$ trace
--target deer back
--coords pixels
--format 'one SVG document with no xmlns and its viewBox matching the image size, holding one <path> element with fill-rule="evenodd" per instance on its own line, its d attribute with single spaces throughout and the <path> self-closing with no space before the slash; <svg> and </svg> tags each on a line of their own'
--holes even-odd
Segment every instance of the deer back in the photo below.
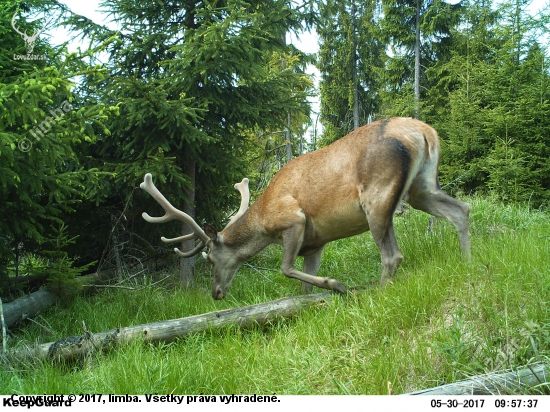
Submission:
<svg viewBox="0 0 550 412">
<path fill-rule="evenodd" d="M 435 185 L 439 152 L 438 136 L 434 129 L 422 122 L 409 118 L 392 118 L 378 121 L 362 127 L 322 149 L 299 156 L 284 166 L 273 178 L 264 193 L 250 209 L 243 223 L 260 224 L 264 232 L 276 238 L 293 222 L 293 216 L 304 215 L 307 220 L 305 244 L 323 244 L 333 240 L 364 232 L 369 229 L 359 194 L 371 195 L 373 201 L 384 201 L 393 212 L 416 178 L 431 185 Z"/>
</svg>

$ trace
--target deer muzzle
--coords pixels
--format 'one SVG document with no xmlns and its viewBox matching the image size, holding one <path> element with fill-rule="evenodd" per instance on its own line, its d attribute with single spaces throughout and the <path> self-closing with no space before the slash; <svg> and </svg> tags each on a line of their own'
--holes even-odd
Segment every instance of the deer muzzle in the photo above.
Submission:
<svg viewBox="0 0 550 412">
<path fill-rule="evenodd" d="M 214 285 L 213 288 L 212 293 L 213 299 L 217 300 L 221 300 L 225 298 L 226 294 L 226 293 L 222 288 L 220 285 Z"/>
</svg>

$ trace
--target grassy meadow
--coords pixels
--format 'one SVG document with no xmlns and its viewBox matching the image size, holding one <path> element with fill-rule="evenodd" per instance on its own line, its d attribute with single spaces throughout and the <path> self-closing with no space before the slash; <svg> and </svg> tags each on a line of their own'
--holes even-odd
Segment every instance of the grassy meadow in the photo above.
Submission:
<svg viewBox="0 0 550 412">
<path fill-rule="evenodd" d="M 0 368 L 0 392 L 4 394 L 81 393 L 142 393 L 229 394 L 235 393 L 290 394 L 387 394 L 388 381 L 392 383 L 394 393 L 399 394 L 448 383 L 481 373 L 500 370 L 550 358 L 550 213 L 522 206 L 506 205 L 484 198 L 465 198 L 471 205 L 472 262 L 467 264 L 460 256 L 456 232 L 450 223 L 439 221 L 427 234 L 428 215 L 409 209 L 395 219 L 397 237 L 405 259 L 393 283 L 383 290 L 372 288 L 365 293 L 334 297 L 328 305 L 307 309 L 295 318 L 248 330 L 235 328 L 199 333 L 168 344 L 146 344 L 138 340 L 108 353 L 95 355 L 89 362 L 58 365 L 42 362 Z M 78 297 L 69 304 L 53 307 L 36 319 L 42 326 L 30 322 L 12 331 L 16 334 L 8 342 L 10 347 L 37 342 L 50 342 L 68 336 L 82 334 L 82 320 L 91 332 L 109 331 L 113 328 L 194 315 L 216 310 L 259 303 L 301 293 L 299 282 L 284 277 L 280 271 L 281 248 L 273 245 L 240 269 L 225 301 L 214 301 L 210 295 L 210 266 L 204 259 L 198 262 L 197 288 L 189 293 L 178 288 L 157 285 L 137 291 L 110 288 L 92 297 Z M 335 242 L 326 247 L 319 275 L 337 278 L 349 286 L 378 283 L 381 266 L 378 251 L 368 232 L 360 236 Z"/>
</svg>

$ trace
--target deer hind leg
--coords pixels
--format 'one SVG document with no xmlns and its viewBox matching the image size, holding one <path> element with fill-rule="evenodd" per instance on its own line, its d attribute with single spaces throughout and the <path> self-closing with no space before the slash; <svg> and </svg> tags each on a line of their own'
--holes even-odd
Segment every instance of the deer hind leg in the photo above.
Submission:
<svg viewBox="0 0 550 412">
<path fill-rule="evenodd" d="M 324 245 L 319 248 L 315 250 L 312 254 L 305 255 L 304 258 L 303 272 L 310 275 L 315 276 L 317 275 L 320 266 Z M 313 287 L 312 283 L 302 282 L 301 288 L 302 292 L 308 294 L 312 292 Z"/>
<path fill-rule="evenodd" d="M 471 257 L 470 247 L 469 216 L 470 206 L 466 203 L 447 195 L 443 190 L 436 189 L 431 191 L 425 191 L 413 194 L 409 197 L 408 202 L 412 207 L 426 212 L 434 216 L 447 219 L 454 225 L 458 233 L 460 248 L 465 257 L 469 261 Z"/>
<path fill-rule="evenodd" d="M 303 241 L 305 229 L 305 217 L 302 213 L 303 219 L 292 226 L 283 232 L 283 246 L 284 250 L 282 266 L 283 275 L 302 281 L 302 286 L 305 282 L 310 285 L 325 289 L 332 290 L 339 293 L 346 293 L 346 287 L 340 282 L 331 278 L 319 277 L 297 270 L 294 265 Z M 318 270 L 319 263 L 311 262 L 312 267 L 316 265 Z M 320 251 L 318 259 L 320 260 Z"/>
<path fill-rule="evenodd" d="M 384 287 L 394 275 L 403 259 L 403 255 L 399 249 L 393 226 L 393 216 L 406 187 L 411 165 L 411 153 L 409 148 L 401 141 L 391 138 L 386 138 L 368 147 L 362 161 L 359 165 L 358 176 L 362 184 L 359 188 L 359 195 L 360 203 L 366 215 L 369 228 L 381 255 L 382 272 L 379 286 Z"/>
</svg>

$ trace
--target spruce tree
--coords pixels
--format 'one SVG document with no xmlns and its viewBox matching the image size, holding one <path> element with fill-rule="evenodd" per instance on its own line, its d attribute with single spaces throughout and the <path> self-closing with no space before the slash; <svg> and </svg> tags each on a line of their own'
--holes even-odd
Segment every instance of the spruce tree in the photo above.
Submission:
<svg viewBox="0 0 550 412">
<path fill-rule="evenodd" d="M 74 209 L 76 205 L 88 196 L 86 183 L 97 178 L 97 171 L 82 169 L 75 148 L 79 143 L 88 144 L 95 139 L 97 130 L 103 130 L 104 126 L 102 122 L 111 113 L 111 109 L 99 103 L 82 99 L 75 93 L 77 76 L 97 77 L 102 75 L 101 70 L 86 65 L 78 55 L 67 53 L 63 47 L 55 48 L 48 44 L 45 36 L 38 35 L 31 53 L 19 32 L 29 35 L 38 34 L 47 21 L 55 25 L 63 16 L 63 12 L 54 1 L 37 1 L 30 3 L 7 1 L 0 5 L 0 214 L 0 281 L 5 285 L 9 273 L 17 275 L 21 257 L 32 252 L 41 252 L 40 244 L 46 239 L 50 225 L 54 222 L 61 224 Z"/>
<path fill-rule="evenodd" d="M 443 146 L 441 173 L 443 181 L 452 181 L 466 191 L 490 192 L 507 201 L 529 201 L 533 204 L 539 204 L 548 199 L 548 139 L 548 86 L 547 57 L 537 40 L 542 26 L 541 20 L 531 18 L 523 12 L 518 13 L 518 2 L 503 3 L 497 12 L 489 1 L 474 1 L 465 5 L 466 11 L 461 29 L 453 35 L 454 41 L 451 57 L 448 61 L 439 61 L 427 72 L 427 76 L 435 86 L 430 89 L 429 96 L 433 102 L 428 117 L 441 134 Z"/>
<path fill-rule="evenodd" d="M 383 37 L 391 51 L 387 56 L 385 66 L 386 70 L 382 73 L 385 87 L 382 92 L 384 103 L 383 111 L 384 115 L 402 115 L 423 118 L 423 110 L 425 93 L 432 86 L 428 83 L 424 72 L 436 62 L 448 58 L 449 48 L 452 41 L 451 34 L 459 22 L 462 8 L 461 2 L 453 5 L 446 3 L 442 0 L 383 0 L 383 8 L 384 18 L 381 23 Z"/>
<path fill-rule="evenodd" d="M 361 125 L 365 124 L 377 114 L 380 102 L 379 95 L 380 84 L 378 71 L 382 68 L 382 57 L 385 45 L 380 41 L 379 12 L 379 2 L 375 0 L 365 2 L 328 0 L 320 2 L 320 16 L 317 30 L 319 34 L 320 44 L 318 67 L 321 74 L 320 90 L 321 98 L 321 119 L 324 129 L 321 143 L 326 145 L 343 136 Z"/>
<path fill-rule="evenodd" d="M 101 169 L 116 174 L 106 202 L 112 204 L 128 197 L 147 172 L 151 172 L 160 189 L 174 204 L 199 221 L 208 220 L 219 226 L 233 205 L 239 203 L 232 185 L 241 180 L 247 172 L 251 131 L 282 127 L 290 110 L 308 114 L 309 109 L 305 98 L 311 83 L 309 78 L 296 69 L 296 51 L 283 41 L 287 31 L 300 28 L 304 16 L 294 5 L 284 1 L 269 2 L 232 0 L 222 1 L 143 1 L 117 0 L 104 2 L 103 6 L 120 26 L 120 33 L 97 32 L 98 41 L 111 41 L 107 47 L 110 76 L 100 83 L 91 85 L 97 92 L 101 101 L 120 105 L 120 116 L 109 121 L 110 136 L 104 136 L 89 156 Z M 132 212 L 134 230 L 152 231 L 142 222 L 139 212 L 157 210 L 152 200 L 140 193 L 136 207 Z M 190 259 L 182 263 L 180 278 L 183 285 L 192 285 L 193 265 Z M 181 225 L 161 228 L 164 235 L 181 231 Z"/>
</svg>

